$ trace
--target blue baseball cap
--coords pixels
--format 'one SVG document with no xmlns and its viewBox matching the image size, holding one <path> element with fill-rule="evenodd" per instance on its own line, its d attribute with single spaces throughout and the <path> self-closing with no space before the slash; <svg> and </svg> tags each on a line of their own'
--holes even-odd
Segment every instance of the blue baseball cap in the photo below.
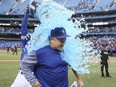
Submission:
<svg viewBox="0 0 116 87">
<path fill-rule="evenodd" d="M 60 38 L 65 38 L 70 36 L 66 34 L 66 30 L 62 27 L 57 27 L 51 30 L 51 36 L 50 34 L 51 37 Z"/>
</svg>

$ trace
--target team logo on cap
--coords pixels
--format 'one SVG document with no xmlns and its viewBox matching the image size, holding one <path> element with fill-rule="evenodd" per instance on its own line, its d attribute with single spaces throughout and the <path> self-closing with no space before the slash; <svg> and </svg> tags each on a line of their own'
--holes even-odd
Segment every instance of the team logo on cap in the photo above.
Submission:
<svg viewBox="0 0 116 87">
<path fill-rule="evenodd" d="M 60 31 L 64 34 L 65 34 L 65 31 L 63 30 Z"/>
</svg>

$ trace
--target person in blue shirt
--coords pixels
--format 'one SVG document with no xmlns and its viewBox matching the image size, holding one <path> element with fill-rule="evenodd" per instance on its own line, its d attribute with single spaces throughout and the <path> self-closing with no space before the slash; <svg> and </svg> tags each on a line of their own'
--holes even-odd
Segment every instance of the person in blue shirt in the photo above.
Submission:
<svg viewBox="0 0 116 87">
<path fill-rule="evenodd" d="M 22 42 L 22 47 L 21 60 L 22 60 L 27 53 L 27 51 L 26 47 L 25 47 L 30 39 L 30 37 L 28 33 L 27 26 L 29 13 L 29 9 L 27 6 L 25 14 L 22 21 L 21 28 L 21 34 L 22 32 L 21 36 Z M 17 76 L 12 85 L 10 86 L 13 87 L 32 87 L 28 81 L 27 81 L 22 73 L 22 72 L 21 68 L 20 71 Z"/>
<path fill-rule="evenodd" d="M 61 54 L 63 51 L 63 47 L 65 44 L 66 38 L 70 36 L 68 34 L 67 36 L 65 29 L 62 27 L 57 27 L 53 29 L 52 28 L 51 32 L 49 40 L 50 40 L 50 44 L 49 45 L 32 52 L 25 56 L 21 62 L 20 67 L 21 65 L 21 69 L 23 73 L 23 74 L 28 81 L 29 81 L 32 86 L 33 87 L 68 87 L 68 63 L 67 63 L 64 61 L 62 59 L 63 56 Z M 81 75 L 76 72 L 76 71 L 72 69 L 77 79 L 78 87 L 84 87 L 83 80 L 82 82 Z M 35 75 L 33 75 L 31 70 L 31 66 L 34 66 L 32 65 L 37 65 L 36 72 L 35 70 Z"/>
</svg>

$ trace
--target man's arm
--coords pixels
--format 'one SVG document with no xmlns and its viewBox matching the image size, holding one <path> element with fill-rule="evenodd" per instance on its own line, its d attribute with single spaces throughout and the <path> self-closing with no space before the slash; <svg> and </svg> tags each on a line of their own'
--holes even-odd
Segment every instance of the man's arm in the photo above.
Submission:
<svg viewBox="0 0 116 87">
<path fill-rule="evenodd" d="M 23 19 L 22 18 L 21 29 L 21 39 L 25 39 L 28 32 L 27 27 L 28 20 L 29 12 L 29 8 L 27 6 Z"/>
<path fill-rule="evenodd" d="M 22 48 L 21 61 L 23 58 L 27 53 L 27 48 L 24 47 L 28 44 L 26 43 L 31 39 L 27 37 L 28 32 L 27 27 L 28 20 L 29 12 L 29 8 L 27 6 L 25 12 L 23 19 L 22 18 L 21 29 L 21 37 L 22 41 L 21 39 L 22 43 Z"/>
<path fill-rule="evenodd" d="M 72 70 L 75 75 L 77 79 L 77 81 L 78 87 L 84 87 L 84 84 L 81 78 L 81 75 L 76 72 L 76 71 L 72 69 Z"/>
<path fill-rule="evenodd" d="M 40 86 L 35 86 L 36 84 L 39 85 L 37 84 L 41 85 L 37 80 L 33 74 L 32 75 L 31 66 L 32 66 L 36 64 L 37 64 L 37 58 L 35 52 L 34 51 L 32 52 L 28 55 L 23 58 L 20 64 L 21 69 L 23 74 L 27 80 L 28 81 L 29 81 L 32 86 L 35 87 L 42 87 Z"/>
</svg>

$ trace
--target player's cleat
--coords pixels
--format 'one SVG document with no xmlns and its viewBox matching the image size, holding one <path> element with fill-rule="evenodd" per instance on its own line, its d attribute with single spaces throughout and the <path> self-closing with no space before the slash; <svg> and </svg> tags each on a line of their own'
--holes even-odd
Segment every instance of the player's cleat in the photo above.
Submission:
<svg viewBox="0 0 116 87">
<path fill-rule="evenodd" d="M 105 76 L 103 75 L 100 76 L 105 78 Z"/>
<path fill-rule="evenodd" d="M 113 77 L 109 75 L 107 76 L 105 77 Z"/>
</svg>

